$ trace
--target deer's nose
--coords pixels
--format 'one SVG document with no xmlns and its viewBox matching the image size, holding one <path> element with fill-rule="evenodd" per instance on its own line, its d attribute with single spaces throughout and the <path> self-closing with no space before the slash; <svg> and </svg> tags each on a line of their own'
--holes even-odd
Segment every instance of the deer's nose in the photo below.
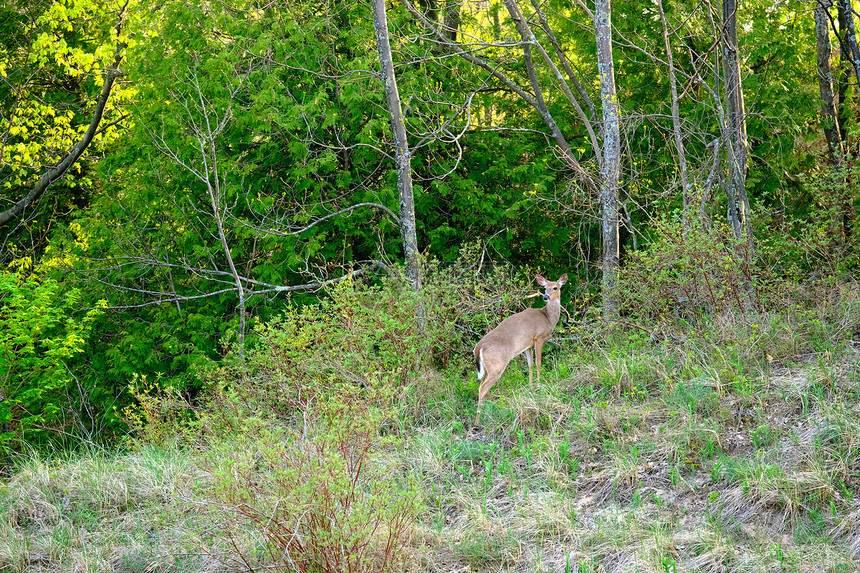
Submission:
<svg viewBox="0 0 860 573">
<path fill-rule="evenodd" d="M 545 294 L 543 294 L 542 297 L 544 301 L 549 301 L 550 297 L 549 295 Z"/>
</svg>

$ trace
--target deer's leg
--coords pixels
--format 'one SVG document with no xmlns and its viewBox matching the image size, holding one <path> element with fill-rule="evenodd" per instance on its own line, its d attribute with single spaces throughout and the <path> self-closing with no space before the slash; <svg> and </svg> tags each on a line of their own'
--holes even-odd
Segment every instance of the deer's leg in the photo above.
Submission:
<svg viewBox="0 0 860 573">
<path fill-rule="evenodd" d="M 479 386 L 478 403 L 476 415 L 474 423 L 475 427 L 479 425 L 480 417 L 484 400 L 492 387 L 500 377 L 502 373 L 497 373 L 492 371 L 488 371 L 484 379 Z"/>
<path fill-rule="evenodd" d="M 537 376 L 538 382 L 540 382 L 541 366 L 542 347 L 545 342 L 541 340 L 537 340 L 534 347 L 535 349 L 535 359 L 537 372 Z"/>
<path fill-rule="evenodd" d="M 525 349 L 524 353 L 528 367 L 529 373 L 529 384 L 532 385 L 532 372 L 533 366 L 532 351 L 532 347 L 530 347 Z"/>
</svg>

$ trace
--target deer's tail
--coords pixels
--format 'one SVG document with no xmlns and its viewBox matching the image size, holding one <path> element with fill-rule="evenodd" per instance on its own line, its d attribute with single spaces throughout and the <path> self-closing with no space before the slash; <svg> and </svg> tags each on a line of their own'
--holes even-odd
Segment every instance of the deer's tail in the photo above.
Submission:
<svg viewBox="0 0 860 573">
<path fill-rule="evenodd" d="M 476 354 L 475 358 L 476 358 L 477 379 L 480 380 L 483 378 L 486 372 L 485 371 L 483 357 L 483 348 L 480 348 Z"/>
</svg>

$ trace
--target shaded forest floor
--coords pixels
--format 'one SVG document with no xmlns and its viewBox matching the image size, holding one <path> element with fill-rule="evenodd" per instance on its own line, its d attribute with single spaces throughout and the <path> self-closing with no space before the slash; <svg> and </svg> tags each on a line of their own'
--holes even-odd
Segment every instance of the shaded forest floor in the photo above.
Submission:
<svg viewBox="0 0 860 573">
<path fill-rule="evenodd" d="M 523 361 L 517 359 L 494 390 L 479 429 L 471 427 L 476 389 L 473 372 L 462 369 L 418 374 L 400 398 L 399 419 L 390 423 L 396 436 L 374 455 L 373 464 L 416 497 L 421 509 L 392 571 L 603 571 L 792 571 L 847 572 L 860 570 L 860 308 L 853 288 L 831 306 L 785 314 L 719 321 L 686 335 L 679 331 L 648 336 L 636 329 L 601 340 L 563 330 L 545 360 L 542 381 L 529 385 Z M 12 479 L 0 486 L 0 571 L 206 571 L 268 569 L 258 549 L 261 543 L 259 521 L 241 526 L 218 492 L 217 463 L 199 444 L 140 445 L 127 452 L 106 452 L 93 448 L 54 460 L 34 455 L 19 461 Z M 363 570 L 374 571 L 374 552 Z"/>
</svg>

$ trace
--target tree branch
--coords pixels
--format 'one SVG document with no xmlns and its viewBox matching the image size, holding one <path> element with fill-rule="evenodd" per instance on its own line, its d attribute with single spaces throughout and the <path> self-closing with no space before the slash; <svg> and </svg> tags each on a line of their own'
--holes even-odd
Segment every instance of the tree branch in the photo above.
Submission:
<svg viewBox="0 0 860 573">
<path fill-rule="evenodd" d="M 21 216 L 26 209 L 40 198 L 51 185 L 61 179 L 69 169 L 78 161 L 92 141 L 97 133 L 116 78 L 123 74 L 118 68 L 122 60 L 124 50 L 128 45 L 124 42 L 118 42 L 113 62 L 108 67 L 102 91 L 97 101 L 90 125 L 81 140 L 69 150 L 65 156 L 55 165 L 47 170 L 29 192 L 9 209 L 0 213 L 0 227 L 4 226 Z M 121 29 L 125 10 L 128 5 L 128 0 L 120 13 L 120 19 L 117 25 L 118 36 Z"/>
</svg>

